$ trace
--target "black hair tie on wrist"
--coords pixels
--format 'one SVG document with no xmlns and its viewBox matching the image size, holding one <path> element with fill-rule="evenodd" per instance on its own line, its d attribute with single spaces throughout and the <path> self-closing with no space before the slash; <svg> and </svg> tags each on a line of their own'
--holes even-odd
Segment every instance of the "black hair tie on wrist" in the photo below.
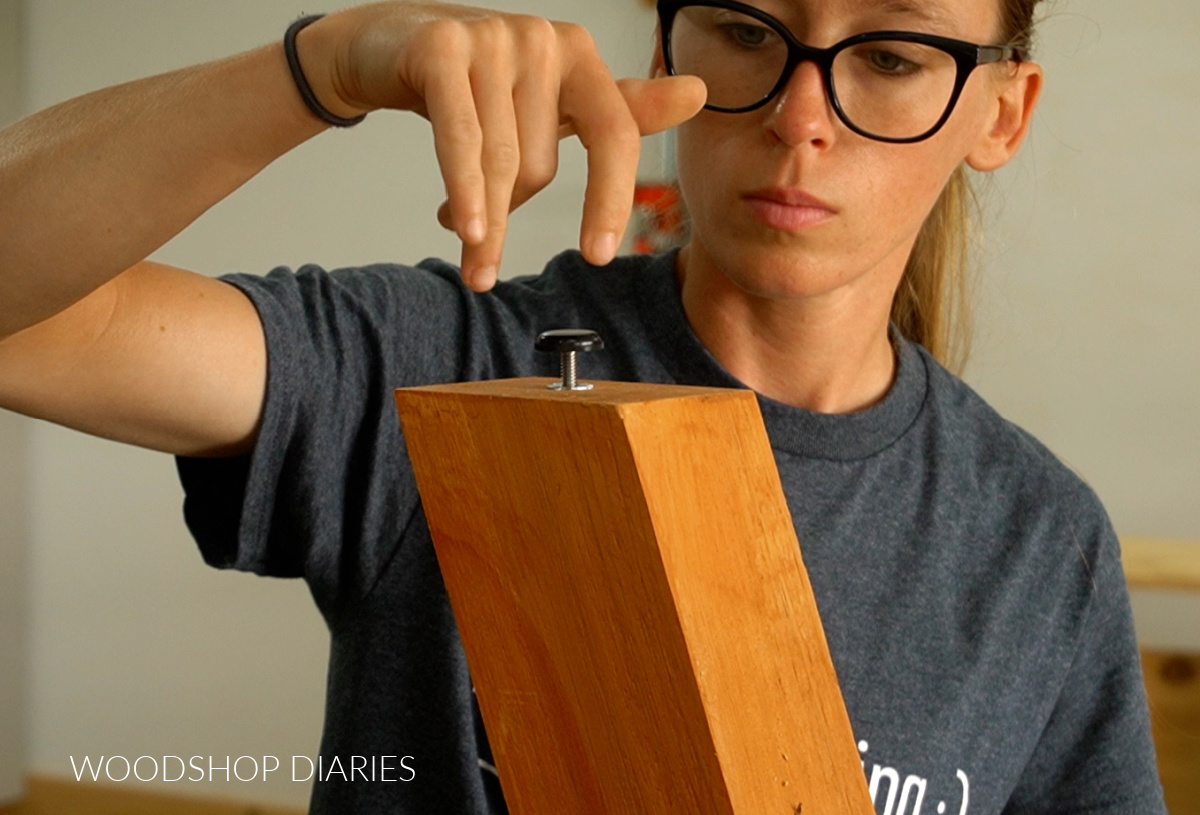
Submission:
<svg viewBox="0 0 1200 815">
<path fill-rule="evenodd" d="M 352 118 L 339 117 L 325 108 L 317 98 L 302 71 L 296 48 L 296 37 L 302 29 L 326 15 L 320 14 L 299 18 L 287 28 L 283 41 L 284 51 L 291 74 L 302 99 L 313 114 L 326 123 L 339 127 L 352 127 L 365 119 L 366 113 Z"/>
</svg>

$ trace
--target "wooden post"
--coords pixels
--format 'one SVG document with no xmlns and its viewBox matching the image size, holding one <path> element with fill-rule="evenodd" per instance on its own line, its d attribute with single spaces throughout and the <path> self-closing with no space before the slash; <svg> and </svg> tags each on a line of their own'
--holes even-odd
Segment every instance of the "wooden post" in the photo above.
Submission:
<svg viewBox="0 0 1200 815">
<path fill-rule="evenodd" d="M 871 815 L 874 810 L 757 403 L 749 391 L 601 382 L 589 392 L 548 391 L 549 379 L 520 379 L 400 390 L 396 398 L 427 518 L 461 634 L 507 802 L 516 815 L 667 815 Z"/>
</svg>

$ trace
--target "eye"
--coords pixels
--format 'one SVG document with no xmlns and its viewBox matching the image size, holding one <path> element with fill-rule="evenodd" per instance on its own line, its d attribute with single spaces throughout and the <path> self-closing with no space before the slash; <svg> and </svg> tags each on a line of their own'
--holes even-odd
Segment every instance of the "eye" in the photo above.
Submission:
<svg viewBox="0 0 1200 815">
<path fill-rule="evenodd" d="M 767 42 L 772 32 L 766 27 L 743 23 L 726 23 L 721 26 L 722 31 L 727 39 L 742 47 L 753 48 L 762 46 Z"/>
<path fill-rule="evenodd" d="M 881 74 L 900 76 L 906 76 L 917 72 L 922 68 L 919 64 L 883 47 L 876 47 L 869 50 L 865 49 L 859 52 L 859 56 L 866 61 L 871 68 Z"/>
</svg>

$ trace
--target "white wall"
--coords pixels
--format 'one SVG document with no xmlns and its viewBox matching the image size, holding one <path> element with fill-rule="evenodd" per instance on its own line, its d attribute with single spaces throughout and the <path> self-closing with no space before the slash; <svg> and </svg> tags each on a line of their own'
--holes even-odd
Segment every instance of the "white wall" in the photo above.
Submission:
<svg viewBox="0 0 1200 815">
<path fill-rule="evenodd" d="M 0 804 L 17 797 L 21 789 L 21 770 L 26 762 L 26 714 L 28 703 L 28 620 L 27 609 L 28 571 L 27 496 L 28 462 L 28 420 L 0 411 Z"/>
<path fill-rule="evenodd" d="M 1122 533 L 1200 538 L 1200 440 L 1191 411 L 1200 403 L 1200 277 L 1197 273 L 1200 162 L 1191 146 L 1200 127 L 1200 75 L 1187 62 L 1197 47 L 1200 7 L 1163 0 L 1061 4 L 1043 52 L 1050 84 L 1030 149 L 993 184 L 982 340 L 970 378 L 1005 414 L 1032 430 L 1096 486 Z M 319 736 L 326 652 L 325 631 L 302 585 L 217 572 L 204 568 L 179 518 L 180 493 L 170 459 L 38 424 L 31 434 L 30 521 L 32 538 L 30 764 L 35 772 L 67 774 L 71 754 L 312 754 Z M 411 116 L 381 114 L 353 131 L 328 133 L 284 158 L 156 254 L 165 261 L 212 273 L 315 261 L 331 265 L 456 254 L 455 243 L 436 226 L 433 212 L 442 198 L 425 123 Z M 28 0 L 28 102 L 33 110 L 99 86 L 234 52 L 274 39 L 307 4 L 300 0 Z M 528 271 L 576 240 L 583 180 L 581 151 L 570 145 L 564 150 L 564 177 L 517 216 L 507 255 L 507 272 Z M 587 22 L 619 74 L 643 72 L 652 21 L 632 0 L 509 0 L 507 6 Z M 1138 610 L 1145 635 L 1200 646 L 1200 614 L 1185 602 L 1181 608 Z M 303 803 L 306 785 L 284 783 L 191 791 Z"/>
<path fill-rule="evenodd" d="M 17 797 L 21 789 L 21 770 L 25 763 L 25 730 L 27 655 L 26 589 L 27 585 L 27 439 L 29 423 L 21 417 L 0 412 L 0 804 Z M 19 0 L 0 0 L 0 128 L 18 118 L 22 109 L 22 71 L 20 27 L 22 9 Z"/>
<path fill-rule="evenodd" d="M 1109 0 L 1065 1 L 1050 4 L 1054 14 L 1043 23 L 1039 59 L 1046 68 L 1047 86 L 1031 140 L 1014 163 L 999 174 L 985 195 L 991 212 L 979 350 L 967 377 L 999 410 L 1038 436 L 1095 487 L 1121 535 L 1200 539 L 1200 261 L 1200 150 L 1200 75 L 1194 57 L 1200 45 L 1200 4 L 1156 0 L 1140 4 Z M 1140 635 L 1148 645 L 1200 649 L 1200 600 L 1172 592 L 1137 592 L 1133 598 Z"/>
<path fill-rule="evenodd" d="M 28 616 L 26 611 L 28 547 L 26 509 L 28 445 L 26 419 L 0 412 L 0 486 L 0 805 L 19 796 L 21 789 L 21 771 L 26 762 L 26 714 L 28 703 Z"/>
</svg>

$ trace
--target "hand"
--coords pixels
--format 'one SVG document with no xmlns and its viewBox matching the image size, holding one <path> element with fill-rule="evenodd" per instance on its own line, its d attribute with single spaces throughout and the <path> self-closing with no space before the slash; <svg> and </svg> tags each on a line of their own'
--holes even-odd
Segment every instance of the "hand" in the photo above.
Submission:
<svg viewBox="0 0 1200 815">
<path fill-rule="evenodd" d="M 335 13 L 302 31 L 297 45 L 317 94 L 333 110 L 347 116 L 382 107 L 411 110 L 429 119 L 448 198 L 438 212 L 439 221 L 463 240 L 462 267 L 465 282 L 478 292 L 492 288 L 497 277 L 509 213 L 546 186 L 557 173 L 559 139 L 576 134 L 588 152 L 588 178 L 579 247 L 589 261 L 600 266 L 612 260 L 631 212 L 641 136 L 670 128 L 694 116 L 704 106 L 705 85 L 696 77 L 613 80 L 590 35 L 578 25 L 461 6 L 422 2 L 391 2 Z M 309 63 L 328 67 L 310 74 Z"/>
</svg>

